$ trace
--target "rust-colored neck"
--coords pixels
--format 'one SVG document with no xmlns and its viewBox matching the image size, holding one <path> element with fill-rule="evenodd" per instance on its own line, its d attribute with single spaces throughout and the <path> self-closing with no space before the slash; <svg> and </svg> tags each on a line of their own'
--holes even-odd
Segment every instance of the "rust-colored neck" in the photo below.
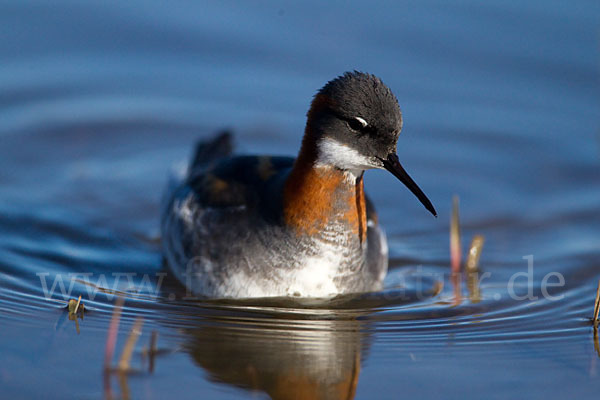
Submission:
<svg viewBox="0 0 600 400">
<path fill-rule="evenodd" d="M 366 207 L 362 175 L 354 181 L 349 180 L 349 173 L 332 166 L 322 165 L 316 166 L 318 153 L 317 142 L 317 134 L 312 125 L 312 117 L 323 107 L 328 105 L 327 99 L 319 95 L 314 100 L 308 115 L 308 120 L 300 151 L 292 170 L 284 185 L 283 200 L 283 210 L 284 220 L 287 225 L 293 227 L 298 234 L 315 235 L 324 230 L 330 222 L 343 222 L 358 235 L 361 242 L 366 238 Z"/>
</svg>

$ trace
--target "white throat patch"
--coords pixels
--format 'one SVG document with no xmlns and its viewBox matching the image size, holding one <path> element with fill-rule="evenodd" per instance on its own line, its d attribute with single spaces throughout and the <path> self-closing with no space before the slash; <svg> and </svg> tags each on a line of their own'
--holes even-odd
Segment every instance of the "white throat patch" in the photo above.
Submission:
<svg viewBox="0 0 600 400">
<path fill-rule="evenodd" d="M 371 163 L 368 157 L 361 154 L 356 150 L 331 138 L 327 138 L 319 141 L 318 146 L 317 166 L 323 166 L 327 165 L 334 166 L 341 169 L 350 171 L 354 176 L 359 176 L 361 172 L 367 169 L 375 168 Z"/>
</svg>

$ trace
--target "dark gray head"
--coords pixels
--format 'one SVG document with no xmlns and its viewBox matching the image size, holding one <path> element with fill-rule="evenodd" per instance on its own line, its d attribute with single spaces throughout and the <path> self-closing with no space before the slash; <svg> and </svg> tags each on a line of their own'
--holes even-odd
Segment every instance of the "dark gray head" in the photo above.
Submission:
<svg viewBox="0 0 600 400">
<path fill-rule="evenodd" d="M 329 82 L 317 93 L 308 113 L 307 130 L 311 134 L 316 146 L 316 163 L 330 166 L 349 171 L 358 177 L 365 169 L 379 168 L 388 170 L 405 184 L 419 199 L 432 214 L 437 215 L 428 199 L 400 165 L 396 152 L 396 145 L 402 126 L 402 115 L 396 98 L 389 88 L 376 76 L 355 71 L 346 73 Z"/>
<path fill-rule="evenodd" d="M 389 88 L 378 78 L 373 75 L 357 72 L 347 73 L 327 83 L 318 93 L 309 112 L 309 122 L 314 133 L 322 144 L 333 142 L 349 148 L 357 152 L 361 156 L 369 159 L 367 165 L 363 165 L 363 169 L 383 167 L 379 159 L 386 158 L 389 153 L 395 152 L 397 140 L 402 127 L 402 118 L 400 109 L 396 98 Z M 341 164 L 337 167 L 352 169 L 352 163 L 350 159 L 346 165 L 340 160 Z"/>
</svg>

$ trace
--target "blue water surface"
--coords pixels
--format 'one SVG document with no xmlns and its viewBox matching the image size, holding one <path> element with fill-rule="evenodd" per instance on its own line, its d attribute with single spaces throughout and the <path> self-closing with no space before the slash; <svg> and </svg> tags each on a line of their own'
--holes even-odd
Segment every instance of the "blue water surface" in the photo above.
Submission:
<svg viewBox="0 0 600 400">
<path fill-rule="evenodd" d="M 0 360 L 0 398 L 272 398 L 276 399 L 517 398 L 593 398 L 600 388 L 600 346 L 590 320 L 600 272 L 600 4 L 596 1 L 455 1 L 209 2 L 21 0 L 0 2 Z M 391 269 L 384 292 L 320 303 L 315 301 L 215 302 L 186 299 L 184 290 L 165 273 L 159 245 L 158 204 L 171 167 L 189 156 L 194 142 L 225 128 L 234 131 L 240 152 L 296 155 L 311 98 L 324 83 L 349 69 L 376 73 L 397 94 L 405 123 L 397 148 L 401 161 L 437 207 L 440 217 L 434 220 L 404 187 L 383 171 L 367 171 L 366 185 L 389 237 Z M 448 232 L 451 198 L 459 195 L 464 251 L 475 233 L 485 235 L 478 285 L 473 286 L 465 275 L 457 282 L 449 278 Z M 126 298 L 116 343 L 119 354 L 137 316 L 145 319 L 131 364 L 137 371 L 124 377 L 103 374 L 105 343 L 117 293 Z M 64 307 L 68 299 L 80 296 L 88 310 L 83 318 L 70 319 Z M 158 352 L 151 363 L 147 351 L 153 331 L 158 333 Z"/>
</svg>

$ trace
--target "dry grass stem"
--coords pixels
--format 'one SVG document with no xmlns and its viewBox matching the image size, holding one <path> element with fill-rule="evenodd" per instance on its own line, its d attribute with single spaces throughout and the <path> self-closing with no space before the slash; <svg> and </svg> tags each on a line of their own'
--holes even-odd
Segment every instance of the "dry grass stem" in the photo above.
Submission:
<svg viewBox="0 0 600 400">
<path fill-rule="evenodd" d="M 451 220 L 450 227 L 450 244 L 451 266 L 451 270 L 454 275 L 460 272 L 461 258 L 461 240 L 460 236 L 459 215 L 459 198 L 456 194 L 453 198 L 453 203 Z"/>
<path fill-rule="evenodd" d="M 471 273 L 477 271 L 479 266 L 479 262 L 483 245 L 485 240 L 482 235 L 475 235 L 472 240 L 468 254 L 465 267 L 467 272 Z"/>
<path fill-rule="evenodd" d="M 133 397 L 131 397 L 131 393 L 128 384 L 128 377 L 126 373 L 118 373 L 117 375 L 117 379 L 119 384 L 119 388 L 121 393 L 121 397 L 119 397 L 123 400 L 129 400 Z"/>
<path fill-rule="evenodd" d="M 81 294 L 78 299 L 79 300 L 71 299 L 69 300 L 67 305 L 67 309 L 69 314 L 70 319 L 75 316 L 76 316 L 79 311 L 82 315 L 85 310 L 84 304 L 81 301 Z"/>
<path fill-rule="evenodd" d="M 481 294 L 479 284 L 479 276 L 478 272 L 471 272 L 467 274 L 467 286 L 469 293 L 469 298 L 472 303 L 479 303 L 481 300 Z"/>
<path fill-rule="evenodd" d="M 109 327 L 105 349 L 105 353 L 104 366 L 105 372 L 110 370 L 111 361 L 113 357 L 120 320 L 122 308 L 124 301 L 124 297 L 118 297 L 115 306 Z"/>
<path fill-rule="evenodd" d="M 130 363 L 133 352 L 133 350 L 138 339 L 141 334 L 141 328 L 143 324 L 143 317 L 137 317 L 132 328 L 128 337 L 125 345 L 118 365 L 118 369 L 122 372 L 126 372 L 130 370 Z"/>
<path fill-rule="evenodd" d="M 593 330 L 593 334 L 594 348 L 597 353 L 598 357 L 600 357 L 600 343 L 598 337 L 598 328 L 597 324 L 594 324 Z"/>
<path fill-rule="evenodd" d="M 441 293 L 444 287 L 444 282 L 442 281 L 438 281 L 436 280 L 433 285 L 433 286 L 430 291 L 426 292 L 430 295 L 434 297 Z"/>
<path fill-rule="evenodd" d="M 79 295 L 79 297 L 75 306 L 75 310 L 74 308 L 73 314 L 77 314 L 81 300 L 82 295 Z"/>
<path fill-rule="evenodd" d="M 158 332 L 154 330 L 151 334 L 150 349 L 150 353 L 152 354 L 156 354 L 157 352 L 157 344 Z"/>
<path fill-rule="evenodd" d="M 157 353 L 157 339 L 158 335 L 157 331 L 152 331 L 150 342 L 149 355 L 149 372 L 152 373 L 154 369 L 155 360 L 155 356 Z"/>
<path fill-rule="evenodd" d="M 599 279 L 598 286 L 596 295 L 595 304 L 593 318 L 593 322 L 595 327 L 599 326 L 598 325 L 598 318 L 600 310 L 600 281 Z"/>
</svg>

